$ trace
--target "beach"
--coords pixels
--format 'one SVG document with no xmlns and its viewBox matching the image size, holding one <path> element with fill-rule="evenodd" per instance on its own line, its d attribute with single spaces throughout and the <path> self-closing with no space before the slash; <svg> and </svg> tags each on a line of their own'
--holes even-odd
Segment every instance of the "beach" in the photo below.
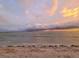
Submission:
<svg viewBox="0 0 79 59">
<path fill-rule="evenodd" d="M 55 58 L 63 58 L 61 57 L 66 58 L 79 57 L 79 33 L 77 30 L 76 32 L 70 31 L 67 32 L 66 30 L 66 32 L 62 31 L 38 31 L 34 32 L 10 32 L 0 33 L 0 58 L 3 57 L 3 58 L 6 57 L 13 58 L 17 57 L 16 58 L 20 57 L 21 58 L 26 58 L 24 57 L 29 58 L 49 58 L 47 57 L 52 58 L 50 57 Z"/>
<path fill-rule="evenodd" d="M 76 58 L 77 57 L 78 59 L 79 55 L 79 44 L 78 46 L 76 45 L 67 46 L 63 45 L 57 46 L 59 45 L 53 45 L 55 46 L 51 45 L 47 46 L 48 45 L 43 45 L 39 47 L 38 47 L 31 45 L 27 46 L 29 47 L 23 46 L 18 46 L 14 47 L 16 46 L 11 46 L 1 47 L 0 50 L 0 57 L 2 58 L 6 58 L 4 57 L 8 58 L 6 57 L 11 58 Z"/>
</svg>

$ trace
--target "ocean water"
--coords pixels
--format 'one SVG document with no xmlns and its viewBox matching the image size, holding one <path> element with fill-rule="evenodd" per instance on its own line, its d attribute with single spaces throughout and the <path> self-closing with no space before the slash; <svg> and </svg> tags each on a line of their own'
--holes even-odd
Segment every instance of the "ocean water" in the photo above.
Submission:
<svg viewBox="0 0 79 59">
<path fill-rule="evenodd" d="M 16 44 L 14 45 L 19 44 L 33 44 L 31 43 L 38 44 L 68 44 L 66 45 L 73 44 L 78 45 L 79 43 L 79 32 L 75 32 L 69 31 L 71 32 L 67 31 L 69 32 L 59 31 L 55 32 L 57 31 L 38 31 L 36 32 L 12 32 L 8 33 L 10 32 L 0 33 L 0 45 L 9 45 Z"/>
</svg>

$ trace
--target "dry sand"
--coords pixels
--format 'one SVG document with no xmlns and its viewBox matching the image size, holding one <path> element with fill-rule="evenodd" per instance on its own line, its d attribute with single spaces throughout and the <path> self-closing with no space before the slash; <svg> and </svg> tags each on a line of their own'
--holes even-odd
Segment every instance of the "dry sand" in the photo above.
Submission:
<svg viewBox="0 0 79 59">
<path fill-rule="evenodd" d="M 12 46 L 0 47 L 0 57 L 5 58 L 5 57 L 8 58 L 6 57 L 11 58 L 19 58 L 17 57 L 22 58 L 49 58 L 47 57 L 52 58 L 70 58 L 74 57 L 72 58 L 79 57 L 79 45 L 72 45 L 68 46 L 64 45 L 45 45 L 39 46 L 31 45 L 23 46 L 25 45 L 21 46 Z"/>
</svg>

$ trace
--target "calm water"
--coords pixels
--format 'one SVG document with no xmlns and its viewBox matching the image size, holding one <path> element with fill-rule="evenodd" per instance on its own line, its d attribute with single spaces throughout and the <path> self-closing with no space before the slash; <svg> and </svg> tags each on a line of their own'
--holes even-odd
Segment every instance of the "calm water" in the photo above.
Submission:
<svg viewBox="0 0 79 59">
<path fill-rule="evenodd" d="M 48 32 L 42 31 L 38 32 L 23 32 L 9 33 L 0 33 L 0 45 L 5 45 L 10 44 L 8 45 L 13 44 L 20 44 L 27 43 L 32 44 L 30 43 L 41 44 L 79 44 L 79 32 L 55 32 L 49 31 L 51 32 L 46 31 Z"/>
</svg>

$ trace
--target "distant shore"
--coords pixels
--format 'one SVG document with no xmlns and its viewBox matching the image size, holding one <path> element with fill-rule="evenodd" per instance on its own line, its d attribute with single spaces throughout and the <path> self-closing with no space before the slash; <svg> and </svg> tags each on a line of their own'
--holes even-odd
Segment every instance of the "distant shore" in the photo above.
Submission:
<svg viewBox="0 0 79 59">
<path fill-rule="evenodd" d="M 71 29 L 58 29 L 46 30 L 44 31 L 58 31 L 56 32 L 60 31 L 64 32 L 62 31 L 66 32 L 64 31 L 68 32 L 66 31 L 70 32 L 69 31 L 71 32 L 74 31 L 72 32 L 79 31 L 79 28 L 75 28 Z"/>
</svg>

